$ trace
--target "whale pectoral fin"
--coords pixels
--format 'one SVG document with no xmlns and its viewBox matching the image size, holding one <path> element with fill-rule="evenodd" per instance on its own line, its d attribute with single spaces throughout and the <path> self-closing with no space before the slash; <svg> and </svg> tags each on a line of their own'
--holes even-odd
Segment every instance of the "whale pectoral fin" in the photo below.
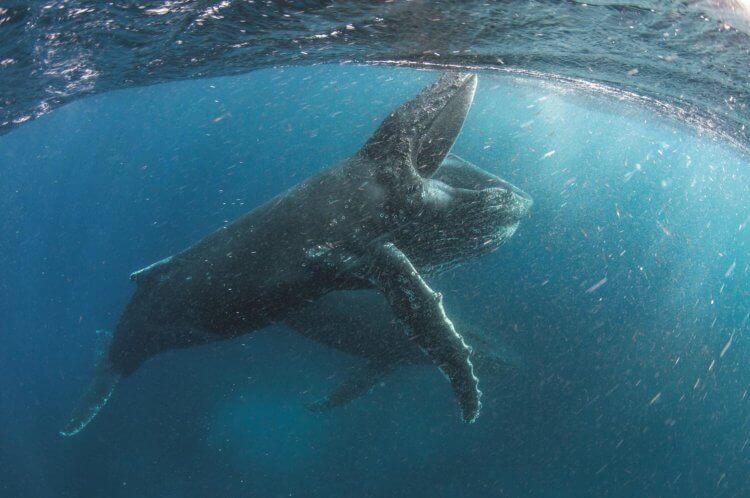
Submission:
<svg viewBox="0 0 750 498">
<path fill-rule="evenodd" d="M 432 175 L 448 153 L 459 134 L 474 97 L 477 84 L 477 76 L 467 73 L 445 72 L 432 84 L 424 89 L 413 99 L 407 102 L 391 113 L 362 148 L 359 154 L 378 165 L 380 178 L 384 183 L 402 184 Z"/>
<path fill-rule="evenodd" d="M 347 404 L 357 398 L 366 394 L 389 373 L 395 368 L 395 363 L 391 362 L 386 363 L 380 362 L 369 362 L 357 367 L 340 385 L 329 394 L 323 398 L 306 406 L 313 411 L 326 411 Z"/>
<path fill-rule="evenodd" d="M 453 187 L 465 189 L 478 190 L 493 188 L 511 188 L 510 184 L 499 177 L 486 171 L 464 159 L 450 152 L 446 157 L 432 178 L 443 182 Z"/>
<path fill-rule="evenodd" d="M 372 264 L 369 271 L 369 277 L 373 283 L 381 289 L 396 316 L 409 327 L 413 339 L 438 366 L 450 382 L 460 404 L 464 421 L 473 422 L 479 414 L 481 395 L 470 358 L 471 351 L 448 318 L 442 304 L 442 296 L 431 289 L 421 277 L 407 257 L 393 243 L 386 243 L 375 250 Z"/>
</svg>

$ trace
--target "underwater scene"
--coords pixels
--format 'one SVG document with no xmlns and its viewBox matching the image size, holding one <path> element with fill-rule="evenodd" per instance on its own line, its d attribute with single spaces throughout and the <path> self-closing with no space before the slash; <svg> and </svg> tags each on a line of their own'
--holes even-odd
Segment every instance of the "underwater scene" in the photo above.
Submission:
<svg viewBox="0 0 750 498">
<path fill-rule="evenodd" d="M 467 2 L 459 6 L 442 2 L 161 2 L 129 3 L 43 2 L 0 7 L 0 368 L 0 497 L 237 497 L 750 496 L 750 387 L 748 329 L 750 325 L 750 183 L 746 99 L 749 87 L 744 61 L 750 47 L 750 4 L 719 2 Z"/>
</svg>

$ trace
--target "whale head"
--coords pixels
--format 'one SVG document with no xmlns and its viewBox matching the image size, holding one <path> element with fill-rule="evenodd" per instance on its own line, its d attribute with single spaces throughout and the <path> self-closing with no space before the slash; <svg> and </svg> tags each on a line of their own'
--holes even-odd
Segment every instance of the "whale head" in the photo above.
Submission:
<svg viewBox="0 0 750 498">
<path fill-rule="evenodd" d="M 519 188 L 451 153 L 443 162 L 433 177 L 424 180 L 418 201 L 411 207 L 419 210 L 394 232 L 395 241 L 424 272 L 433 273 L 443 271 L 474 257 L 493 251 L 514 234 L 533 204 L 531 197 Z"/>
</svg>

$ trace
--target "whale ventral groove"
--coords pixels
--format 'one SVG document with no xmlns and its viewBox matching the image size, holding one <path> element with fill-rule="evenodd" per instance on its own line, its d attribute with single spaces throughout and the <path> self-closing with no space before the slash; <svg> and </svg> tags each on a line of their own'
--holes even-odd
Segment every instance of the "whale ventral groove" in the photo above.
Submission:
<svg viewBox="0 0 750 498">
<path fill-rule="evenodd" d="M 136 288 L 119 319 L 110 344 L 91 385 L 61 434 L 72 435 L 84 428 L 105 404 L 117 384 L 152 356 L 171 349 L 189 347 L 244 334 L 284 320 L 333 291 L 375 290 L 380 292 L 407 335 L 448 378 L 466 421 L 474 421 L 479 414 L 481 394 L 471 360 L 471 350 L 446 314 L 440 294 L 432 290 L 423 277 L 440 272 L 494 249 L 514 233 L 533 201 L 523 191 L 449 153 L 470 108 L 477 85 L 477 75 L 449 71 L 390 114 L 356 154 L 321 171 L 180 252 L 132 274 Z"/>
</svg>

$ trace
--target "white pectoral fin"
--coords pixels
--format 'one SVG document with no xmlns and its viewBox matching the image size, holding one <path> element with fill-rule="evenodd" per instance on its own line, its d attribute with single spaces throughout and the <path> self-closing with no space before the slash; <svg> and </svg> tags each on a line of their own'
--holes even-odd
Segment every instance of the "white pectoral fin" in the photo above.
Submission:
<svg viewBox="0 0 750 498">
<path fill-rule="evenodd" d="M 385 295 L 395 315 L 408 326 L 415 341 L 436 364 L 447 377 L 460 404 L 464 421 L 471 422 L 475 421 L 479 413 L 481 405 L 480 399 L 481 395 L 470 358 L 471 351 L 448 318 L 442 304 L 442 296 L 431 289 L 422 278 L 406 256 L 393 243 L 387 243 L 375 249 L 370 270 L 370 279 Z"/>
</svg>

